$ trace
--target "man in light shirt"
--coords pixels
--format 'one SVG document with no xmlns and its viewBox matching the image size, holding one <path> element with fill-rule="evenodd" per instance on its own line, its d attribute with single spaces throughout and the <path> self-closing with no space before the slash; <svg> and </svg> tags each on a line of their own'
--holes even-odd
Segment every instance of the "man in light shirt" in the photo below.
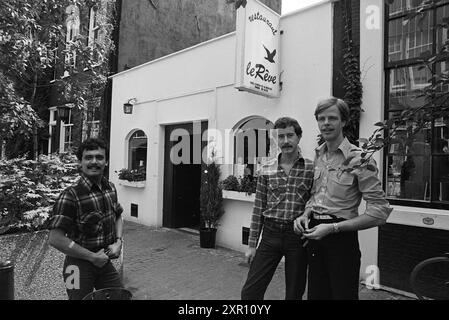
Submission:
<svg viewBox="0 0 449 320">
<path fill-rule="evenodd" d="M 351 172 L 345 171 L 344 168 L 361 162 L 361 152 L 359 148 L 351 144 L 343 134 L 343 130 L 349 118 L 349 108 L 343 100 L 335 98 L 331 98 L 319 102 L 315 111 L 315 116 L 322 136 L 325 142 L 316 149 L 314 165 L 314 181 L 311 193 L 311 197 L 306 206 L 304 214 L 295 220 L 295 231 L 302 234 L 309 241 L 307 245 L 309 269 L 308 278 L 308 299 L 358 299 L 360 260 L 361 256 L 358 240 L 358 230 L 367 229 L 384 224 L 392 210 L 387 201 L 378 176 L 378 169 L 372 158 L 364 166 Z M 358 210 L 362 197 L 366 202 L 366 208 L 364 213 L 359 215 Z"/>
</svg>

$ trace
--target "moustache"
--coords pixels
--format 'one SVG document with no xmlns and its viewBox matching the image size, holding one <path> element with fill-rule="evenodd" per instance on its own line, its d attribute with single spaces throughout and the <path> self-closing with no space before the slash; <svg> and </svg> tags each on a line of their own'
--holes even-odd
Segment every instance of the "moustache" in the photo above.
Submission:
<svg viewBox="0 0 449 320">
<path fill-rule="evenodd" d="M 284 149 L 283 148 L 293 147 L 291 145 L 287 144 L 284 145 L 280 148 Z"/>
</svg>

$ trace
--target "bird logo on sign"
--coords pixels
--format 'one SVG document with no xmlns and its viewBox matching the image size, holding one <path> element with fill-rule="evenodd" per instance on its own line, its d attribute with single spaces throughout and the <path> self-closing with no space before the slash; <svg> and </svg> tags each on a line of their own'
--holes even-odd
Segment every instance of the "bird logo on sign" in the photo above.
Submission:
<svg viewBox="0 0 449 320">
<path fill-rule="evenodd" d="M 263 45 L 264 48 L 266 52 L 266 56 L 265 59 L 269 61 L 271 63 L 275 63 L 274 58 L 274 57 L 276 54 L 276 50 L 275 48 L 272 52 Z"/>
</svg>

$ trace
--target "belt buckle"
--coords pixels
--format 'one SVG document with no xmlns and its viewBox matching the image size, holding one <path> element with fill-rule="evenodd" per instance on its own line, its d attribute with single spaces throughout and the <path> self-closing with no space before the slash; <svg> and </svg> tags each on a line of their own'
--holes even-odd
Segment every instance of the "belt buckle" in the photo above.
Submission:
<svg viewBox="0 0 449 320">
<path fill-rule="evenodd" d="M 320 214 L 314 213 L 313 217 L 315 218 L 313 219 L 320 220 L 331 220 L 334 218 L 329 215 L 325 214 Z"/>
</svg>

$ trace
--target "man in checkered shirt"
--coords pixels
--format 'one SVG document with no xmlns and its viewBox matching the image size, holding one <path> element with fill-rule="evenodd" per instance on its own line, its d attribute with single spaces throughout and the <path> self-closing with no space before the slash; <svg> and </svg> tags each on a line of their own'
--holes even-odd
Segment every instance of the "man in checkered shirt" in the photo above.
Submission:
<svg viewBox="0 0 449 320">
<path fill-rule="evenodd" d="M 267 288 L 282 257 L 285 257 L 285 277 L 286 289 L 285 300 L 302 299 L 305 289 L 307 265 L 307 255 L 300 235 L 295 233 L 293 227 L 294 220 L 304 212 L 306 202 L 309 200 L 313 179 L 313 162 L 302 157 L 298 145 L 302 135 L 302 129 L 295 119 L 284 117 L 277 120 L 274 126 L 277 136 L 277 142 L 281 152 L 275 160 L 263 166 L 258 179 L 254 206 L 250 228 L 249 245 L 246 257 L 250 267 L 247 279 L 242 289 L 241 296 L 242 300 L 262 300 Z M 263 231 L 259 246 L 257 245 L 262 229 Z"/>
<path fill-rule="evenodd" d="M 77 156 L 81 166 L 81 177 L 77 183 L 63 191 L 55 203 L 49 225 L 50 232 L 49 243 L 54 247 L 66 255 L 63 270 L 63 275 L 69 299 L 74 300 L 80 300 L 95 289 L 99 289 L 111 287 L 123 287 L 119 275 L 110 260 L 120 256 L 122 244 L 123 221 L 121 215 L 123 209 L 117 200 L 117 194 L 114 185 L 102 175 L 107 164 L 107 147 L 102 140 L 89 138 L 80 145 Z"/>
</svg>

